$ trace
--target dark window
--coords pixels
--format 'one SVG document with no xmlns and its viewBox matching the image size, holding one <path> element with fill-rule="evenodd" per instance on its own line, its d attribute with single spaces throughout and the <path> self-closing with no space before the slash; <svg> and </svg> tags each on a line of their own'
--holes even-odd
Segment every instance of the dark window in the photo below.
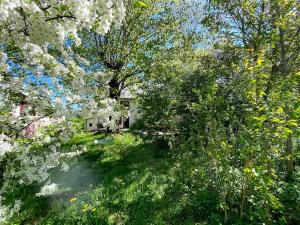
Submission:
<svg viewBox="0 0 300 225">
<path fill-rule="evenodd" d="M 94 125 L 91 123 L 89 123 L 89 127 L 92 127 Z"/>
<path fill-rule="evenodd" d="M 123 128 L 129 128 L 129 118 L 124 118 L 124 121 Z"/>
</svg>

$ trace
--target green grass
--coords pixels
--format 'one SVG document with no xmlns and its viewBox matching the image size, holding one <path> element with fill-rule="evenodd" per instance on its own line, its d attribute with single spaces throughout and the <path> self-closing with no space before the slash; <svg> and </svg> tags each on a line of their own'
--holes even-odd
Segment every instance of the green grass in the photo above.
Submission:
<svg viewBox="0 0 300 225">
<path fill-rule="evenodd" d="M 85 133 L 80 133 L 75 135 L 72 138 L 66 142 L 62 144 L 62 147 L 63 151 L 67 152 L 71 151 L 71 146 L 74 145 L 83 145 L 90 146 L 92 145 L 94 140 L 97 139 L 101 139 L 105 137 L 105 135 L 103 134 Z"/>
<path fill-rule="evenodd" d="M 186 199 L 179 193 L 174 192 L 172 186 L 175 179 L 172 173 L 172 162 L 168 154 L 169 149 L 157 149 L 129 133 L 106 136 L 102 134 L 98 135 L 84 133 L 77 135 L 68 142 L 63 145 L 64 151 L 68 151 L 73 144 L 88 146 L 88 152 L 81 156 L 68 162 L 70 168 L 68 172 L 63 172 L 57 169 L 51 174 L 51 181 L 59 184 L 59 190 L 55 195 L 45 198 L 32 198 L 33 205 L 27 204 L 27 208 L 23 209 L 20 215 L 23 224 L 71 225 L 80 224 L 128 224 L 132 225 L 153 224 L 196 224 L 188 217 L 182 216 L 187 204 Z M 102 140 L 103 144 L 94 144 L 95 139 Z M 69 200 L 73 198 L 77 200 L 72 203 Z"/>
</svg>

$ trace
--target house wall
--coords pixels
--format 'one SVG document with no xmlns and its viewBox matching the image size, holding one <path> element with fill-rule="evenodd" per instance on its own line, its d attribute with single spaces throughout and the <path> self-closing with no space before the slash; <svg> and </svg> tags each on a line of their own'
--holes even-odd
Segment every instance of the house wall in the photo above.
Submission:
<svg viewBox="0 0 300 225">
<path fill-rule="evenodd" d="M 137 101 L 132 100 L 128 100 L 129 102 L 129 127 L 131 127 L 136 121 L 139 117 L 140 116 L 138 112 L 138 106 L 136 102 Z M 88 120 L 87 118 L 85 125 L 85 129 L 88 131 L 97 131 L 98 129 L 97 125 L 98 121 L 98 118 L 89 118 Z M 124 121 L 122 119 L 121 125 L 120 123 L 120 127 L 122 130 Z M 92 126 L 89 125 L 91 124 Z"/>
<path fill-rule="evenodd" d="M 46 118 L 43 118 L 39 120 L 32 123 L 24 129 L 22 131 L 22 135 L 26 137 L 30 137 L 34 135 L 37 132 L 39 128 L 48 126 L 52 124 L 54 122 L 48 117 L 44 117 Z M 60 121 L 54 121 L 58 123 Z"/>
<path fill-rule="evenodd" d="M 139 117 L 138 110 L 138 106 L 136 102 L 137 101 L 131 100 L 133 101 L 130 101 L 129 119 L 129 126 L 131 127 L 136 121 Z"/>
<path fill-rule="evenodd" d="M 46 127 L 53 124 L 59 124 L 65 121 L 65 116 L 62 116 L 58 118 L 43 117 L 45 118 L 38 119 L 38 116 L 35 117 L 39 120 L 32 123 L 24 129 L 22 131 L 22 135 L 26 137 L 30 137 L 34 135 L 35 135 L 39 128 Z"/>
<path fill-rule="evenodd" d="M 98 122 L 98 118 L 90 118 L 86 120 L 86 130 L 89 131 L 95 131 L 99 128 L 97 126 Z"/>
</svg>

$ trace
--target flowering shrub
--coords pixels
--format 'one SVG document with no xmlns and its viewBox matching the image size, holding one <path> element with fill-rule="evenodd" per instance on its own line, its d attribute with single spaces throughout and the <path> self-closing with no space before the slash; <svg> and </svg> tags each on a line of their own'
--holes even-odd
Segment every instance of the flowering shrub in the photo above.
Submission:
<svg viewBox="0 0 300 225">
<path fill-rule="evenodd" d="M 11 211 L 5 215 L 8 219 L 16 211 L 16 202 L 14 207 L 7 207 L 12 203 L 8 199 L 6 202 L 6 196 L 14 195 L 14 192 L 24 187 L 29 185 L 38 184 L 44 182 L 48 179 L 49 174 L 49 170 L 59 165 L 59 154 L 57 149 L 60 145 L 55 144 L 45 147 L 41 149 L 34 149 L 32 145 L 25 145 L 21 143 L 17 143 L 10 147 L 9 152 L 8 151 L 0 157 L 1 171 L 0 178 L 0 182 L 1 186 L 0 193 L 1 198 L 0 201 L 1 208 L 6 208 L 5 212 L 6 211 Z M 7 206 L 3 206 L 4 202 Z M 19 200 L 18 204 L 22 203 Z"/>
<path fill-rule="evenodd" d="M 68 140 L 68 135 L 72 136 L 73 131 L 70 123 L 65 122 L 55 125 L 51 125 L 40 130 L 33 136 L 30 139 L 20 138 L 11 143 L 6 135 L 0 135 L 0 144 L 1 148 L 0 159 L 0 201 L 1 209 L 0 211 L 8 220 L 17 210 L 15 203 L 10 200 L 12 196 L 18 200 L 18 198 L 22 199 L 24 197 L 22 193 L 20 194 L 18 190 L 21 190 L 27 187 L 43 185 L 35 196 L 39 197 L 54 194 L 58 187 L 57 184 L 51 182 L 49 178 L 49 172 L 53 169 L 59 166 L 61 171 L 66 172 L 69 170 L 69 166 L 65 161 L 79 156 L 87 151 L 86 146 L 80 145 L 72 145 L 68 152 L 60 152 L 61 148 L 61 142 Z M 18 201 L 18 205 L 23 202 Z"/>
</svg>

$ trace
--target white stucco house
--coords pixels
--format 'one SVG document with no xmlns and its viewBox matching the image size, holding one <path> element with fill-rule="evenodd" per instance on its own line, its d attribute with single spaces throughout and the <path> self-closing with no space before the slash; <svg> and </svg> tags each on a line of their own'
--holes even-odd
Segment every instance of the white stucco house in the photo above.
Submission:
<svg viewBox="0 0 300 225">
<path fill-rule="evenodd" d="M 121 118 L 119 122 L 118 123 L 118 128 L 121 129 L 127 129 L 131 127 L 136 121 L 139 117 L 138 108 L 137 102 L 135 96 L 133 96 L 127 89 L 121 92 L 120 103 L 128 108 L 128 116 L 126 117 Z M 101 122 L 99 118 L 95 117 L 90 117 L 92 118 L 87 118 L 85 121 L 85 130 L 90 131 L 90 132 L 97 131 L 102 128 Z"/>
</svg>

